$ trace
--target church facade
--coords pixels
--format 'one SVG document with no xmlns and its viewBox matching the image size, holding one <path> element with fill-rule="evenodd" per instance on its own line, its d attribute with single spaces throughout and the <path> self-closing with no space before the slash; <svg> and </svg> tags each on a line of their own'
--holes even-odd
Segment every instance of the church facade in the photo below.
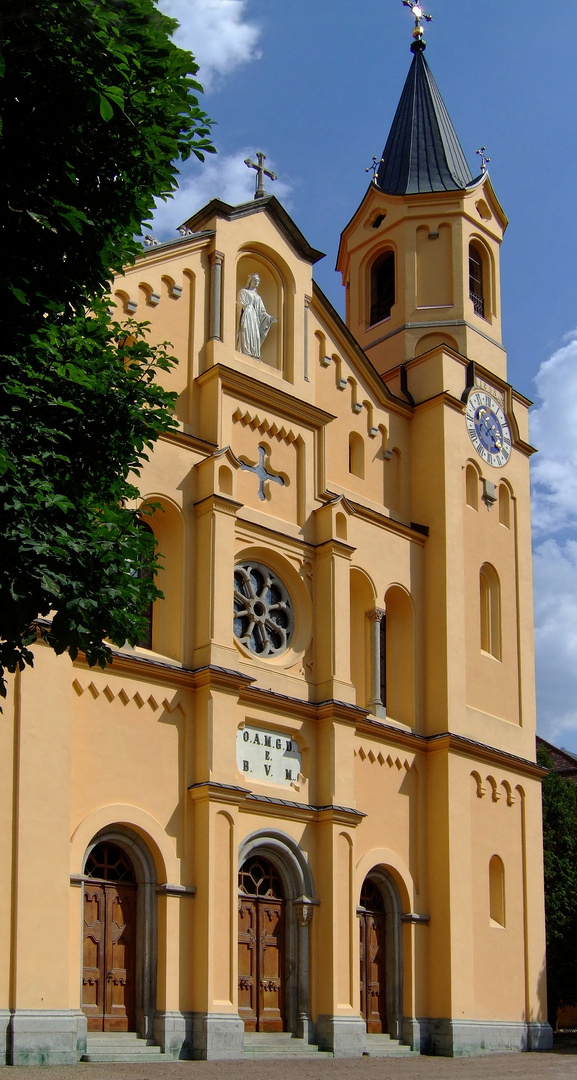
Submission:
<svg viewBox="0 0 577 1080">
<path fill-rule="evenodd" d="M 178 240 L 149 248 L 113 287 L 119 311 L 149 320 L 155 339 L 172 341 L 179 364 L 166 378 L 178 392 L 178 428 L 159 442 L 140 480 L 143 499 L 161 506 L 150 520 L 164 563 L 147 643 L 118 650 L 105 672 L 36 647 L 35 668 L 15 678 L 1 728 L 0 1038 L 6 1063 L 73 1063 L 96 1032 L 135 1032 L 174 1058 L 240 1058 L 255 1036 L 273 1045 L 280 1031 L 340 1057 L 382 1052 L 388 1038 L 425 1053 L 456 1055 L 488 1049 L 541 1049 L 551 1045 L 545 1010 L 540 781 L 535 749 L 527 400 L 509 385 L 500 332 L 499 248 L 507 222 L 486 172 L 473 179 L 416 36 L 412 66 L 376 178 L 342 235 L 338 261 L 348 302 L 344 323 L 312 280 L 312 267 L 319 257 L 273 195 L 234 208 L 215 199 L 190 219 Z"/>
</svg>

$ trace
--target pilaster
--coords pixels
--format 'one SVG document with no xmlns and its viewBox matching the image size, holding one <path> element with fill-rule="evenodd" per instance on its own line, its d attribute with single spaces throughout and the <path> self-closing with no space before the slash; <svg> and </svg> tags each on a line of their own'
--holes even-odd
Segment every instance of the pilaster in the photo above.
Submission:
<svg viewBox="0 0 577 1080">
<path fill-rule="evenodd" d="M 212 663 L 225 667 L 234 667 L 238 656 L 232 641 L 232 625 L 234 574 L 234 544 L 236 516 L 241 504 L 223 495 L 210 495 L 195 504 L 197 519 L 196 552 L 195 644 L 193 656 L 193 667 L 201 667 Z"/>
</svg>

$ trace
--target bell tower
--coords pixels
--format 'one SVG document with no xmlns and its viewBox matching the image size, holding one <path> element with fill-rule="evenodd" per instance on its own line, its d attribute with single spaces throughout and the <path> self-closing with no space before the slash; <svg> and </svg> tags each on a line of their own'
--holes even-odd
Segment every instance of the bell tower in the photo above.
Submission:
<svg viewBox="0 0 577 1080">
<path fill-rule="evenodd" d="M 387 372 L 443 343 L 505 380 L 506 358 L 501 342 L 499 248 L 507 223 L 482 160 L 482 173 L 473 178 L 445 105 L 424 55 L 426 46 L 420 20 L 427 18 L 420 7 L 407 1 L 415 16 L 412 46 L 413 59 L 380 162 L 364 199 L 342 234 L 337 263 L 347 294 L 346 322 L 378 372 L 386 378 Z"/>
</svg>

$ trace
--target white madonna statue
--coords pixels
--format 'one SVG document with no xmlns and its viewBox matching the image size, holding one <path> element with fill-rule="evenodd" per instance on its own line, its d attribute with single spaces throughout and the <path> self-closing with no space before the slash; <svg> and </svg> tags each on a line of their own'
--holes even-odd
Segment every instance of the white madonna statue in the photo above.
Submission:
<svg viewBox="0 0 577 1080">
<path fill-rule="evenodd" d="M 276 317 L 269 315 L 257 290 L 260 283 L 260 278 L 258 274 L 254 273 L 249 276 L 246 288 L 241 289 L 239 295 L 239 304 L 241 308 L 237 341 L 237 348 L 241 353 L 260 359 L 261 347 L 272 324 L 277 322 Z"/>
</svg>

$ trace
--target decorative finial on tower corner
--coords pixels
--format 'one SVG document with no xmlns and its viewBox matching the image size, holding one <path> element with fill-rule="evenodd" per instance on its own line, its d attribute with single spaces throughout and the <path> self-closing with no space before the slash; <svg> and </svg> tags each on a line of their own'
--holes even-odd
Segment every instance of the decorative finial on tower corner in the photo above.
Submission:
<svg viewBox="0 0 577 1080">
<path fill-rule="evenodd" d="M 420 4 L 413 0 L 402 0 L 403 5 L 409 7 L 415 18 L 415 27 L 413 31 L 413 42 L 411 46 L 411 52 L 424 51 L 426 43 L 423 36 L 424 30 L 420 22 L 424 19 L 429 23 L 432 19 L 432 15 L 426 14 Z"/>
<path fill-rule="evenodd" d="M 487 165 L 491 159 L 485 155 L 486 147 L 484 146 L 476 150 L 476 154 L 481 156 L 481 173 L 486 173 Z"/>
<path fill-rule="evenodd" d="M 266 155 L 262 152 L 256 152 L 258 164 L 252 162 L 250 158 L 244 159 L 245 165 L 257 171 L 254 200 L 266 197 L 266 191 L 264 185 L 264 175 L 274 181 L 277 179 L 277 175 L 273 172 L 264 168 L 264 162 Z"/>
<path fill-rule="evenodd" d="M 365 168 L 365 173 L 372 172 L 372 180 L 375 185 L 377 182 L 377 176 L 379 167 L 383 160 L 383 158 L 379 159 L 373 155 L 371 166 Z"/>
</svg>

